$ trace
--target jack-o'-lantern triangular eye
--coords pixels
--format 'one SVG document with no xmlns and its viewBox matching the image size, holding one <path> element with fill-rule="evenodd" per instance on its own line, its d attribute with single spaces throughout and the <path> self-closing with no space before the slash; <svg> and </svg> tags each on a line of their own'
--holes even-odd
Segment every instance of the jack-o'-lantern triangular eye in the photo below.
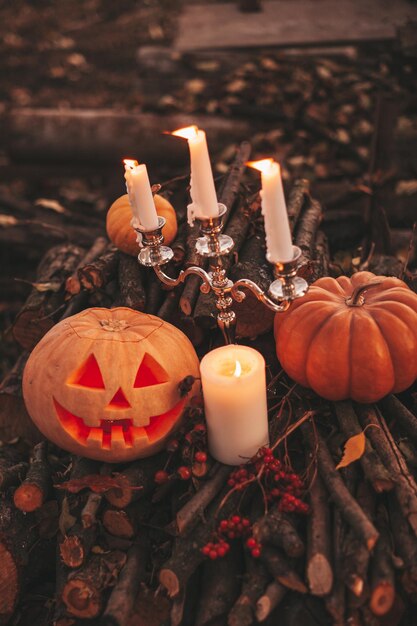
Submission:
<svg viewBox="0 0 417 626">
<path fill-rule="evenodd" d="M 140 388 L 160 384 L 168 381 L 168 375 L 162 366 L 158 364 L 156 360 L 153 357 L 146 353 L 138 369 L 135 380 L 134 385 L 135 388 Z"/>
<path fill-rule="evenodd" d="M 84 362 L 69 378 L 67 381 L 68 384 L 76 385 L 96 389 L 104 389 L 105 387 L 102 375 L 98 364 L 94 354 L 90 354 L 88 358 Z"/>
</svg>

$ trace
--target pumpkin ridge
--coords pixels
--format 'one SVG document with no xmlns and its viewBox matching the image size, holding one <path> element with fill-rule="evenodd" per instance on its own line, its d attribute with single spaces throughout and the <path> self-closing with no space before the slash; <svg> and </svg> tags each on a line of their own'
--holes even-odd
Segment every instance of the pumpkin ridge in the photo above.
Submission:
<svg viewBox="0 0 417 626">
<path fill-rule="evenodd" d="M 394 375 L 394 383 L 392 389 L 388 393 L 395 392 L 398 377 L 397 372 L 398 368 L 396 367 L 392 357 L 391 348 L 390 342 L 386 338 L 386 334 L 378 321 L 373 315 L 372 318 L 377 326 L 384 341 L 388 349 L 389 355 L 393 369 Z M 391 316 L 394 320 L 402 325 L 406 328 L 408 328 L 407 324 L 402 319 L 391 312 L 381 308 L 381 312 L 385 315 Z M 395 351 L 395 348 L 392 349 Z"/>
<path fill-rule="evenodd" d="M 353 337 L 355 317 L 354 312 L 355 314 L 355 309 L 348 309 L 352 312 L 351 316 L 351 320 L 349 326 L 349 339 L 348 362 L 348 373 L 349 383 L 348 387 L 350 397 L 352 394 L 352 371 L 353 363 L 352 359 L 353 343 L 352 339 Z"/>
<path fill-rule="evenodd" d="M 341 309 L 327 317 L 324 322 L 312 337 L 308 350 L 306 362 L 306 373 L 311 372 L 306 377 L 310 385 L 319 395 L 323 395 L 329 399 L 333 399 L 334 388 L 337 388 L 337 395 L 341 395 L 340 387 L 344 388 L 344 395 L 349 393 L 350 381 L 350 373 L 346 370 L 346 375 L 333 377 L 333 373 L 338 372 L 340 363 L 346 353 L 349 352 L 350 346 L 349 340 L 350 336 L 348 330 L 343 329 L 343 335 L 348 337 L 347 346 L 341 347 L 342 342 L 339 337 L 340 331 L 340 326 L 346 325 L 346 311 Z M 323 380 L 323 371 L 329 371 L 330 362 L 330 377 L 327 373 L 325 387 L 332 389 L 328 396 L 321 391 Z M 322 371 L 321 366 L 323 359 L 327 361 L 327 354 L 329 358 L 327 365 Z M 326 344 L 326 351 L 324 356 L 318 356 L 322 351 L 322 346 Z M 352 316 L 350 313 L 349 317 L 351 320 Z M 338 385 L 342 380 L 342 385 Z M 336 354 L 336 358 L 332 356 Z M 350 321 L 348 323 L 350 327 Z"/>
<path fill-rule="evenodd" d="M 393 373 L 394 383 L 390 390 L 385 394 L 391 393 L 393 388 L 395 387 L 395 369 L 391 354 L 390 346 L 389 345 L 385 338 L 385 335 L 382 330 L 379 323 L 377 321 L 374 316 L 371 315 L 369 311 L 363 309 L 362 306 L 362 310 L 371 321 L 375 324 L 378 329 L 380 337 L 385 346 L 386 346 Z"/>
<path fill-rule="evenodd" d="M 334 315 L 342 311 L 334 311 L 323 320 L 320 324 L 315 330 L 316 332 L 312 336 L 310 341 L 306 349 L 307 358 L 305 362 L 305 368 L 304 372 L 305 374 L 305 378 L 308 382 L 311 387 L 311 383 L 307 375 L 307 366 L 309 358 L 308 356 L 310 352 L 313 341 L 318 337 L 320 333 L 326 325 L 332 319 Z"/>
</svg>

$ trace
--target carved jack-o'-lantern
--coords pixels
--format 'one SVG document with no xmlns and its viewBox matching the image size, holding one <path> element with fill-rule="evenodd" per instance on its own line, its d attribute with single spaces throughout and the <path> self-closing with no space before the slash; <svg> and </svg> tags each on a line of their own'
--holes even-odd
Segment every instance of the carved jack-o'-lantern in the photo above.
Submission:
<svg viewBox="0 0 417 626">
<path fill-rule="evenodd" d="M 189 399 L 199 393 L 199 382 L 195 382 L 191 392 L 185 397 L 180 396 L 178 385 L 187 375 L 199 377 L 199 361 L 194 349 L 186 336 L 175 327 L 159 318 L 126 308 L 92 308 L 61 321 L 48 332 L 34 349 L 26 365 L 23 378 L 23 394 L 28 411 L 37 426 L 45 436 L 61 447 L 74 453 L 109 462 L 118 462 L 148 456 L 160 450 L 173 430 L 177 427 Z"/>
</svg>

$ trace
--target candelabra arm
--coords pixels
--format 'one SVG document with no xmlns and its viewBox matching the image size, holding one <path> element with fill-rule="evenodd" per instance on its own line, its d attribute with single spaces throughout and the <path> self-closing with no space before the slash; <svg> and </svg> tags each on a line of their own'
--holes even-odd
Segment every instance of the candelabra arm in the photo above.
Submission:
<svg viewBox="0 0 417 626">
<path fill-rule="evenodd" d="M 185 270 L 181 270 L 177 278 L 173 278 L 166 275 L 158 264 L 152 267 L 160 281 L 169 286 L 175 287 L 184 282 L 188 276 L 193 274 L 198 276 L 202 281 L 200 288 L 201 293 L 209 293 L 211 289 L 211 280 L 209 274 L 203 269 L 197 266 L 190 267 Z"/>
<path fill-rule="evenodd" d="M 245 288 L 252 292 L 256 297 L 260 301 L 270 309 L 276 312 L 284 312 L 290 307 L 290 301 L 284 300 L 278 303 L 269 298 L 265 292 L 255 283 L 248 279 L 240 279 L 234 283 L 231 289 L 231 297 L 237 302 L 241 302 L 245 299 L 246 295 L 240 288 Z"/>
</svg>

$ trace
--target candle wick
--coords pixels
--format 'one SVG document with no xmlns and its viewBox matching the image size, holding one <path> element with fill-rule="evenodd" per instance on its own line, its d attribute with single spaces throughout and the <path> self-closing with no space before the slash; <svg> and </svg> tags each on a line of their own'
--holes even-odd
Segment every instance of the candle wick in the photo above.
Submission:
<svg viewBox="0 0 417 626">
<path fill-rule="evenodd" d="M 236 378 L 240 377 L 242 372 L 242 368 L 240 362 L 237 360 L 236 359 L 235 365 L 235 369 L 233 374 Z"/>
</svg>

